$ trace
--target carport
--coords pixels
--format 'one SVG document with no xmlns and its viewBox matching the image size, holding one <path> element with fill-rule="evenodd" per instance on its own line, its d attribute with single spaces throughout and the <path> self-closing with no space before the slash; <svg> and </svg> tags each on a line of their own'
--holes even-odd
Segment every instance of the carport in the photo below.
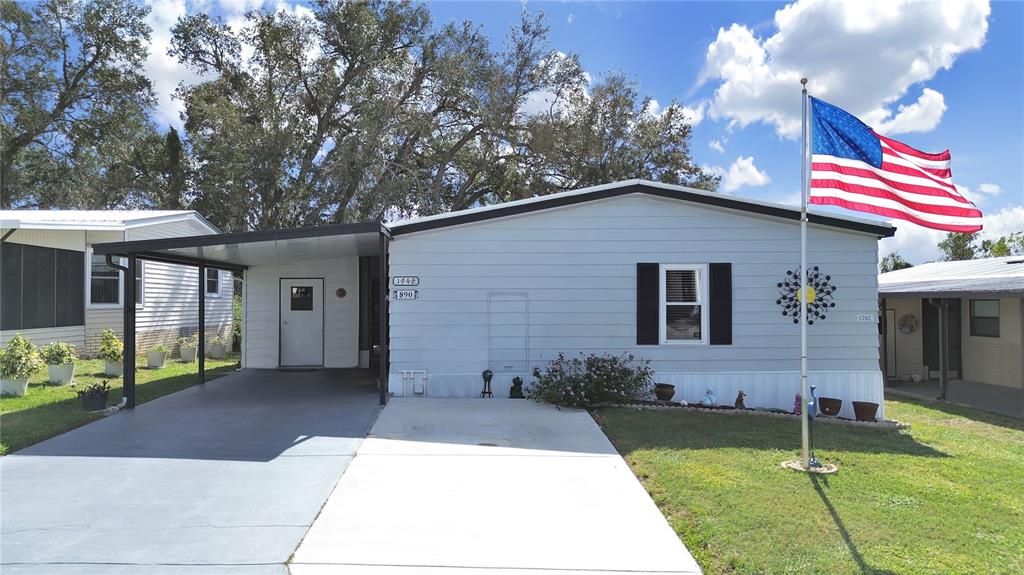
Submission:
<svg viewBox="0 0 1024 575">
<path fill-rule="evenodd" d="M 206 293 L 204 286 L 207 269 L 233 271 L 242 277 L 243 326 L 242 367 L 247 367 L 247 319 L 249 315 L 248 277 L 252 270 L 292 269 L 303 262 L 321 262 L 327 260 L 358 260 L 359 335 L 360 341 L 357 353 L 361 366 L 364 346 L 367 350 L 367 362 L 375 359 L 378 370 L 379 403 L 383 405 L 387 400 L 388 351 L 387 339 L 388 325 L 387 297 L 388 289 L 387 255 L 391 234 L 380 221 L 278 230 L 271 230 L 144 240 L 99 244 L 93 246 L 94 254 L 106 256 L 108 264 L 123 271 L 125 304 L 123 308 L 124 343 L 124 365 L 123 384 L 127 408 L 135 407 L 135 357 L 137 349 L 135 334 L 136 297 L 134 277 L 138 260 L 148 260 L 198 268 L 199 293 L 198 306 L 199 327 L 198 364 L 200 384 L 205 383 L 205 367 L 204 352 L 206 348 L 205 321 Z M 320 276 L 319 290 L 321 335 L 321 365 L 310 364 L 301 367 L 354 367 L 350 365 L 328 365 L 327 334 L 341 327 L 331 324 L 325 310 L 335 299 L 327 300 L 330 285 Z M 281 359 L 283 334 L 280 330 L 269 336 L 278 346 L 277 367 L 287 367 Z M 312 286 L 291 288 L 309 301 L 310 308 L 291 308 L 309 310 L 313 307 Z M 350 297 L 350 288 L 338 287 L 331 294 L 339 300 Z M 372 272 L 377 275 L 372 290 L 368 278 Z M 259 320 L 266 320 L 267 310 L 260 310 Z M 368 269 L 375 259 L 377 270 Z M 294 278 L 278 277 L 279 283 Z M 124 258 L 124 266 L 115 258 Z M 375 301 L 376 310 L 371 307 L 370 301 Z"/>
</svg>

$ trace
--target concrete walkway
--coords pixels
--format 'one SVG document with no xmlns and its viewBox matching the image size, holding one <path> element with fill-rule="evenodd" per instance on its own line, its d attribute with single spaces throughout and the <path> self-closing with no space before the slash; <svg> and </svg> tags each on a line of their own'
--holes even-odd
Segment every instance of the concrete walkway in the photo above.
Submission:
<svg viewBox="0 0 1024 575">
<path fill-rule="evenodd" d="M 391 400 L 295 554 L 290 567 L 292 575 L 528 574 L 563 573 L 700 573 L 699 567 L 588 413 L 572 410 L 561 410 L 524 400 L 434 399 L 397 399 Z"/>
<path fill-rule="evenodd" d="M 285 564 L 318 513 L 380 411 L 374 382 L 355 369 L 298 373 L 246 370 L 141 405 L 133 411 L 124 411 L 0 459 L 0 570 L 6 575 L 27 573 L 52 575 L 75 574 L 286 574 Z"/>
</svg>

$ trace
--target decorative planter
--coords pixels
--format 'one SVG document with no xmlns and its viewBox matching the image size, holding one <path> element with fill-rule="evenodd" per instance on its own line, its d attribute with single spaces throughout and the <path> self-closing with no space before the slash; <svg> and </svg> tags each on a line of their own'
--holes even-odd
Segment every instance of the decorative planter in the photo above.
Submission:
<svg viewBox="0 0 1024 575">
<path fill-rule="evenodd" d="M 19 396 L 24 396 L 27 392 L 29 377 L 14 379 L 8 379 L 4 378 L 0 379 L 0 394 L 4 395 Z"/>
<path fill-rule="evenodd" d="M 841 409 L 843 401 L 842 399 L 824 397 L 820 397 L 818 401 L 820 410 L 823 415 L 834 416 L 838 415 Z"/>
<path fill-rule="evenodd" d="M 214 359 L 224 359 L 226 356 L 226 345 L 219 343 L 212 343 L 210 347 L 210 357 Z"/>
<path fill-rule="evenodd" d="M 675 394 L 675 388 L 673 384 L 657 383 L 655 386 L 655 393 L 658 400 L 663 401 L 671 401 Z"/>
<path fill-rule="evenodd" d="M 852 403 L 854 409 L 856 421 L 876 421 L 876 416 L 879 404 L 870 402 L 854 401 Z"/>
<path fill-rule="evenodd" d="M 190 363 L 195 361 L 197 356 L 197 348 L 193 347 L 189 347 L 181 346 L 179 353 L 181 362 Z"/>
<path fill-rule="evenodd" d="M 72 383 L 75 371 L 75 363 L 67 363 L 69 364 L 48 365 L 48 379 L 50 383 L 61 385 L 67 385 Z"/>
<path fill-rule="evenodd" d="M 83 411 L 97 411 L 105 409 L 106 407 L 109 392 L 106 392 L 101 395 L 84 395 L 80 396 L 80 401 Z"/>
<path fill-rule="evenodd" d="M 151 351 L 146 353 L 147 361 L 147 367 L 151 369 L 158 369 L 163 367 L 166 361 L 167 352 Z"/>
<path fill-rule="evenodd" d="M 123 375 L 123 362 L 116 362 L 106 361 L 105 364 L 104 375 L 111 377 L 119 377 Z"/>
</svg>

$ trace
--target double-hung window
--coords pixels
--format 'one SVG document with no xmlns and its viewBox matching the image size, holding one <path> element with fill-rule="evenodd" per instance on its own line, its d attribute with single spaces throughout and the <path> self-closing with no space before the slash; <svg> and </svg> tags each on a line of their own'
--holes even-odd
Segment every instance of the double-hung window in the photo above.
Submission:
<svg viewBox="0 0 1024 575">
<path fill-rule="evenodd" d="M 220 272 L 216 269 L 206 269 L 205 288 L 207 295 L 220 296 Z"/>
<path fill-rule="evenodd" d="M 706 265 L 662 264 L 660 278 L 661 285 L 660 320 L 661 344 L 689 343 L 704 343 L 707 330 L 706 295 Z"/>
<path fill-rule="evenodd" d="M 123 300 L 123 289 L 120 270 L 109 265 L 104 255 L 98 255 L 90 253 L 88 275 L 88 302 L 91 307 L 115 307 L 120 306 Z M 137 259 L 136 266 L 135 285 L 137 306 L 142 306 L 144 302 L 144 288 L 145 262 Z M 123 258 L 118 258 L 119 265 L 126 265 L 127 260 Z"/>
<path fill-rule="evenodd" d="M 998 338 L 1000 333 L 999 327 L 1000 307 L 1000 303 L 998 299 L 972 299 L 970 302 L 970 335 L 974 336 L 991 337 Z"/>
</svg>

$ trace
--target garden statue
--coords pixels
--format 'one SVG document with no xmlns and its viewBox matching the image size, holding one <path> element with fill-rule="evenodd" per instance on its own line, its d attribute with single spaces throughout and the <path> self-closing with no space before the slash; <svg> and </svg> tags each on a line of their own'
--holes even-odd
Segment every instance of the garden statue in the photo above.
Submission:
<svg viewBox="0 0 1024 575">
<path fill-rule="evenodd" d="M 480 394 L 481 399 L 482 398 L 486 397 L 493 398 L 493 396 L 491 384 L 493 376 L 493 372 L 489 369 L 482 372 L 482 376 L 484 383 L 483 388 Z"/>
<path fill-rule="evenodd" d="M 509 392 L 509 398 L 517 399 L 521 399 L 525 398 L 523 390 L 523 379 L 517 376 L 512 379 L 512 385 Z"/>
<path fill-rule="evenodd" d="M 745 402 L 744 402 L 746 395 L 742 389 L 740 389 L 737 395 L 735 402 L 735 409 L 746 409 Z"/>
<path fill-rule="evenodd" d="M 798 392 L 795 396 L 793 410 L 794 415 L 801 415 L 802 411 L 802 396 Z"/>
<path fill-rule="evenodd" d="M 705 406 L 713 406 L 717 404 L 716 398 L 714 393 L 711 388 L 707 388 L 705 395 L 701 403 Z"/>
<path fill-rule="evenodd" d="M 816 415 L 818 410 L 816 393 L 815 392 L 816 386 L 811 385 L 810 388 L 810 398 L 807 404 L 808 413 L 808 417 L 813 419 Z"/>
</svg>

